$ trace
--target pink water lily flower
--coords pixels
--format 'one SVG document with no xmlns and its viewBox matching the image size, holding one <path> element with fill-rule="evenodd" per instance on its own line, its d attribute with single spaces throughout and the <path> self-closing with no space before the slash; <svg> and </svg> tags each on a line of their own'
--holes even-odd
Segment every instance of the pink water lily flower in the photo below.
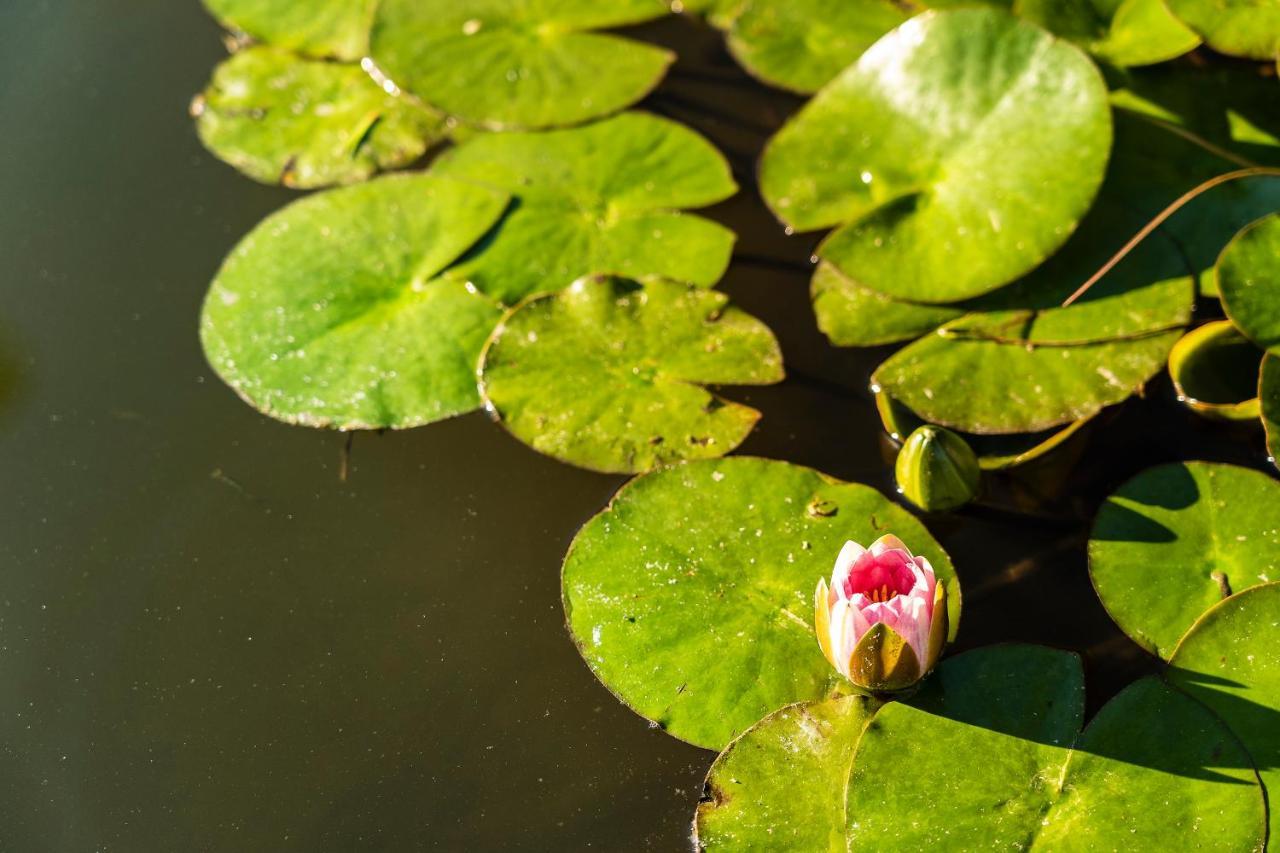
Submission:
<svg viewBox="0 0 1280 853">
<path fill-rule="evenodd" d="M 859 687 L 874 691 L 897 691 L 915 683 L 934 666 L 946 640 L 947 626 L 945 591 L 926 557 L 914 556 L 899 538 L 886 534 L 866 549 L 852 541 L 846 543 L 837 557 L 830 585 L 820 579 L 815 596 L 815 630 L 823 653 L 837 671 Z"/>
</svg>

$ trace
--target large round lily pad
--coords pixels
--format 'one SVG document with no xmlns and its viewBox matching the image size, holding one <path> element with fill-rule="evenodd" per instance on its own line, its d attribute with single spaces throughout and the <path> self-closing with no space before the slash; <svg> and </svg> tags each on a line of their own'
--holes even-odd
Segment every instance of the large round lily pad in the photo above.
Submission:
<svg viewBox="0 0 1280 853">
<path fill-rule="evenodd" d="M 1169 680 L 1207 706 L 1233 731 L 1251 757 L 1268 792 L 1270 803 L 1270 838 L 1280 837 L 1280 809 L 1275 806 L 1280 786 L 1280 646 L 1276 641 L 1280 620 L 1280 582 L 1270 582 L 1234 595 L 1207 612 L 1181 642 L 1172 658 Z"/>
<path fill-rule="evenodd" d="M 1218 291 L 1226 314 L 1242 332 L 1259 346 L 1272 352 L 1280 353 L 1280 214 L 1273 213 L 1252 224 L 1236 235 L 1223 251 L 1216 267 Z"/>
<path fill-rule="evenodd" d="M 299 188 L 311 188 L 361 181 L 380 171 L 405 166 L 422 156 L 429 144 L 443 135 L 444 117 L 412 100 L 386 93 L 357 65 L 312 60 L 272 47 L 255 47 L 241 51 L 218 66 L 207 89 L 192 105 L 200 138 L 214 154 L 256 180 Z"/>
<path fill-rule="evenodd" d="M 674 56 L 662 49 L 630 39 L 590 31 L 646 21 L 670 13 L 658 0 L 467 0 L 380 0 L 371 38 L 371 53 L 381 69 L 397 83 L 436 106 L 467 121 L 493 128 L 532 128 L 573 124 L 615 112 L 643 98 L 661 79 Z"/>
<path fill-rule="evenodd" d="M 486 232 L 502 214 L 509 197 L 495 190 L 432 176 L 392 176 L 304 198 L 263 221 L 226 259 L 205 300 L 200 336 L 211 365 L 226 382 L 259 411 L 290 423 L 345 428 L 412 427 L 471 410 L 479 405 L 473 370 L 484 342 L 502 313 L 499 305 L 459 283 L 439 279 L 438 274 Z"/>
<path fill-rule="evenodd" d="M 1236 466 L 1199 462 L 1167 464 L 1148 469 L 1129 481 L 1103 504 L 1094 523 L 1089 546 L 1090 570 L 1095 588 L 1110 615 L 1125 632 L 1143 647 L 1167 660 L 1186 631 L 1203 613 L 1228 595 L 1280 576 L 1280 484 L 1265 474 Z"/>
<path fill-rule="evenodd" d="M 770 849 L 811 850 L 846 850 L 845 790 L 855 749 L 878 704 L 864 697 L 849 696 L 789 706 L 763 719 L 728 746 L 708 772 L 705 800 L 699 805 L 695 821 L 695 839 L 700 849 L 720 851 Z M 1005 645 L 982 648 L 943 661 L 918 694 L 905 702 L 962 720 L 977 716 L 988 726 L 998 722 L 1004 731 L 1023 731 L 1028 737 L 1071 737 L 1078 729 L 1083 707 L 1083 675 L 1077 656 L 1038 646 Z"/>
<path fill-rule="evenodd" d="M 1228 731 L 1204 707 L 1154 677 L 1135 682 L 1107 705 L 1078 738 L 1063 714 L 1056 726 L 1037 732 L 1018 731 L 981 713 L 963 715 L 894 703 L 880 710 L 859 743 L 850 777 L 846 809 L 849 849 L 871 849 L 890 836 L 901 849 L 1016 850 L 1183 849 L 1189 844 L 1227 850 L 1259 850 L 1267 834 L 1264 798 L 1249 759 Z M 998 706 L 1001 693 L 987 698 Z"/>
<path fill-rule="evenodd" d="M 563 288 L 578 278 L 592 274 L 612 274 L 631 277 L 659 276 L 700 285 L 712 285 L 722 276 L 729 263 L 735 236 L 725 227 L 680 210 L 710 205 L 731 196 L 737 189 L 726 160 L 705 138 L 676 122 L 639 112 L 623 114 L 585 127 L 536 133 L 512 133 L 479 136 L 443 154 L 433 166 L 434 173 L 491 185 L 512 193 L 517 202 L 497 230 L 451 271 L 449 276 L 468 281 L 485 293 L 509 303 L 532 293 Z"/>
<path fill-rule="evenodd" d="M 750 0 L 734 19 L 728 38 L 728 46 L 735 58 L 749 73 L 767 83 L 801 93 L 814 93 L 858 58 L 865 49 L 909 16 L 902 5 L 885 0 Z"/>
<path fill-rule="evenodd" d="M 725 294 L 658 279 L 641 284 L 625 279 L 600 277 L 581 280 L 564 291 L 532 298 L 518 306 L 503 320 L 485 349 L 480 372 L 481 391 L 488 407 L 512 434 L 536 450 L 580 467 L 609 472 L 638 472 L 678 460 L 723 456 L 743 441 L 760 417 L 755 409 L 715 396 L 702 385 L 766 385 L 783 379 L 782 359 L 776 340 L 764 324 L 732 305 Z"/>
<path fill-rule="evenodd" d="M 686 463 L 634 479 L 574 539 L 563 568 L 563 594 L 569 628 L 589 667 L 624 703 L 683 740 L 717 750 L 769 713 L 791 703 L 828 698 L 844 683 L 820 652 L 812 626 L 813 592 L 819 578 L 828 577 L 839 550 L 849 538 L 866 544 L 889 532 L 899 536 L 913 551 L 928 558 L 947 589 L 949 622 L 954 632 L 959 620 L 960 591 L 950 560 L 918 520 L 868 486 L 839 482 L 808 468 L 771 460 L 734 457 Z"/>
<path fill-rule="evenodd" d="M 316 57 L 329 57 L 350 61 L 358 60 L 367 53 L 370 26 L 378 0 L 204 0 L 206 7 L 224 25 L 244 32 L 256 39 Z"/>
<path fill-rule="evenodd" d="M 1002 11 L 986 8 L 927 13 L 909 20 L 870 47 L 857 62 L 830 83 L 768 143 L 760 165 L 761 189 L 771 209 L 790 226 L 801 231 L 845 224 L 825 241 L 818 253 L 862 285 L 890 296 L 926 303 L 953 302 L 990 291 L 1034 268 L 1065 241 L 1091 204 L 1103 176 L 1112 136 L 1106 89 L 1095 66 L 1078 48 Z"/>
<path fill-rule="evenodd" d="M 1280 3 L 1275 0 L 1167 0 L 1172 12 L 1202 35 L 1209 46 L 1222 53 L 1262 60 L 1274 61 L 1280 48 Z"/>
<path fill-rule="evenodd" d="M 1172 14 L 1163 0 L 1021 0 L 1017 5 L 1018 14 L 1084 47 L 1095 55 L 1116 66 L 1139 66 L 1163 62 L 1184 54 L 1199 45 L 1200 37 Z"/>
</svg>

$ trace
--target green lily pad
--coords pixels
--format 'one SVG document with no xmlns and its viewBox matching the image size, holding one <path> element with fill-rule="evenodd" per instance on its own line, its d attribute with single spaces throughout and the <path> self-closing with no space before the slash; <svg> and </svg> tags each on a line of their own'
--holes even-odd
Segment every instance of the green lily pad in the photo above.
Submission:
<svg viewBox="0 0 1280 853">
<path fill-rule="evenodd" d="M 1266 834 L 1265 802 L 1250 761 L 1233 738 L 1205 708 L 1154 677 L 1138 681 L 1109 702 L 1078 738 L 1070 714 L 1056 713 L 1056 725 L 1028 735 L 988 719 L 979 706 L 973 714 L 934 713 L 900 702 L 881 708 L 859 742 L 849 782 L 846 809 L 850 850 L 873 846 L 886 837 L 903 849 L 1020 849 L 1024 850 L 1181 849 L 1193 838 L 1216 849 L 1259 850 Z M 998 693 L 986 699 L 997 707 L 1005 694 Z M 1016 681 L 1005 686 L 1016 692 Z"/>
<path fill-rule="evenodd" d="M 443 117 L 413 101 L 384 92 L 359 66 L 306 59 L 275 47 L 251 47 L 220 63 L 209 85 L 192 105 L 200 138 L 210 151 L 254 180 L 305 189 L 363 181 L 379 171 L 404 167 L 417 159 L 445 132 Z"/>
<path fill-rule="evenodd" d="M 1171 658 L 1170 681 L 1212 710 L 1240 740 L 1255 765 L 1273 804 L 1270 813 L 1270 838 L 1280 837 L 1280 810 L 1274 807 L 1280 786 L 1280 653 L 1275 639 L 1280 620 L 1280 582 L 1270 582 L 1236 594 L 1210 609 L 1184 638 Z"/>
<path fill-rule="evenodd" d="M 708 287 L 718 281 L 728 266 L 735 237 L 726 227 L 680 210 L 710 205 L 733 195 L 737 188 L 725 159 L 706 139 L 680 124 L 645 113 L 626 113 L 591 125 L 567 130 L 479 136 L 443 154 L 432 167 L 433 173 L 494 186 L 513 194 L 518 202 L 496 231 L 448 274 L 508 304 L 533 293 L 559 289 L 588 274 L 611 274 L 634 278 L 658 276 Z"/>
<path fill-rule="evenodd" d="M 727 31 L 731 28 L 733 21 L 741 11 L 747 0 L 672 0 L 671 5 L 674 11 L 704 16 L 708 23 L 720 30 Z"/>
<path fill-rule="evenodd" d="M 223 25 L 243 32 L 258 40 L 316 57 L 329 57 L 350 61 L 358 60 L 367 53 L 370 26 L 378 0 L 204 0 L 206 7 Z"/>
<path fill-rule="evenodd" d="M 879 703 L 868 697 L 853 695 L 817 702 L 792 705 L 770 714 L 733 742 L 716 760 L 708 773 L 703 801 L 698 806 L 694 826 L 694 841 L 699 850 L 768 849 L 809 850 L 844 850 L 844 789 L 856 745 Z"/>
<path fill-rule="evenodd" d="M 474 371 L 483 343 L 501 315 L 501 307 L 459 283 L 441 280 L 438 274 L 494 225 L 509 201 L 505 193 L 448 179 L 417 175 L 388 177 L 303 198 L 264 220 L 231 252 L 210 288 L 201 319 L 201 337 L 207 358 L 219 376 L 256 409 L 283 421 L 317 427 L 360 428 L 404 428 L 423 424 L 478 408 Z"/>
<path fill-rule="evenodd" d="M 965 308 L 948 305 L 926 305 L 893 298 L 861 286 L 830 263 L 821 262 L 816 269 L 811 284 L 811 296 L 819 328 L 835 346 L 866 347 L 895 343 L 916 338 L 964 315 Z"/>
<path fill-rule="evenodd" d="M 1117 66 L 1139 66 L 1164 62 L 1188 52 L 1200 44 L 1199 36 L 1173 15 L 1163 0 L 1022 0 L 1016 5 L 1018 14 L 1085 48 L 1098 57 Z"/>
<path fill-rule="evenodd" d="M 1197 413 L 1213 419 L 1229 421 L 1254 421 L 1259 417 L 1258 380 L 1263 353 L 1241 334 L 1229 320 L 1207 323 L 1184 335 L 1172 349 L 1168 360 L 1169 372 L 1180 402 Z"/>
<path fill-rule="evenodd" d="M 806 231 L 844 223 L 821 246 L 818 253 L 866 288 L 897 298 L 926 303 L 954 302 L 994 290 L 1037 266 L 1066 240 L 1092 202 L 1103 176 L 1112 137 L 1105 85 L 1095 66 L 1079 49 L 1001 11 L 981 8 L 927 13 L 909 20 L 880 40 L 821 92 L 769 142 L 760 164 L 761 191 L 772 210 L 793 229 Z"/>
<path fill-rule="evenodd" d="M 1224 311 L 1240 331 L 1259 346 L 1273 353 L 1280 353 L 1280 253 L 1280 215 L 1273 213 L 1248 226 L 1234 237 L 1221 254 L 1216 270 L 1217 285 Z"/>
<path fill-rule="evenodd" d="M 1215 50 L 1230 55 L 1262 60 L 1274 61 L 1280 51 L 1280 3 L 1275 0 L 1168 0 L 1171 11 L 1204 37 L 1206 43 Z"/>
<path fill-rule="evenodd" d="M 1280 576 L 1280 483 L 1262 473 L 1230 465 L 1192 462 L 1162 465 L 1144 471 L 1107 499 L 1098 512 L 1089 543 L 1090 570 L 1095 588 L 1112 619 L 1138 644 L 1167 660 L 1183 635 L 1204 612 L 1227 596 Z"/>
<path fill-rule="evenodd" d="M 735 17 L 728 38 L 728 47 L 735 58 L 749 73 L 768 84 L 801 93 L 814 93 L 858 58 L 866 48 L 910 16 L 902 6 L 888 0 L 749 0 L 740 14 Z"/>
<path fill-rule="evenodd" d="M 670 9 L 655 0 L 502 0 L 381 0 L 371 35 L 371 53 L 380 68 L 396 83 L 446 112 L 472 123 L 496 129 L 549 127 L 579 123 L 624 109 L 644 97 L 663 77 L 674 56 L 665 50 L 626 38 L 590 31 L 642 22 L 668 14 Z"/>
<path fill-rule="evenodd" d="M 1262 421 L 1266 435 L 1267 450 L 1274 465 L 1280 457 L 1280 357 L 1269 354 L 1264 356 L 1260 370 L 1259 389 L 1259 399 Z"/>
<path fill-rule="evenodd" d="M 612 277 L 585 279 L 560 292 L 530 298 L 507 315 L 486 347 L 480 369 L 481 392 L 488 407 L 508 431 L 535 450 L 577 466 L 605 472 L 638 472 L 679 460 L 722 456 L 740 445 L 761 415 L 750 407 L 720 398 L 701 386 L 713 384 L 742 385 L 772 384 L 783 379 L 782 359 L 777 342 L 765 324 L 729 304 L 725 294 L 658 279 L 642 284 Z"/>
<path fill-rule="evenodd" d="M 919 521 L 870 487 L 834 480 L 813 470 L 783 462 L 743 457 L 686 463 L 634 479 L 574 539 L 563 568 L 563 592 L 569 630 L 590 668 L 623 702 L 676 737 L 717 750 L 769 713 L 794 702 L 830 698 L 845 684 L 819 650 L 812 626 L 813 594 L 819 578 L 829 577 L 836 556 L 847 539 L 866 544 L 891 531 L 929 561 L 946 589 L 951 632 L 959 623 L 960 591 L 950 560 Z"/>
</svg>

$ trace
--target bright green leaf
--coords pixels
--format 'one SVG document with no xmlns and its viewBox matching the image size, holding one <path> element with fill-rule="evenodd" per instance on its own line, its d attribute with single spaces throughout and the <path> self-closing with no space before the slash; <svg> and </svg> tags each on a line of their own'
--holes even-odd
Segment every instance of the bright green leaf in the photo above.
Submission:
<svg viewBox="0 0 1280 853">
<path fill-rule="evenodd" d="M 1249 226 L 1236 235 L 1222 252 L 1216 268 L 1217 286 L 1225 313 L 1244 334 L 1260 347 L 1274 353 L 1280 353 L 1280 214 L 1272 213 Z"/>
<path fill-rule="evenodd" d="M 224 25 L 244 32 L 258 40 L 316 57 L 330 57 L 350 61 L 358 60 L 367 53 L 369 30 L 378 0 L 204 0 L 206 7 Z"/>
<path fill-rule="evenodd" d="M 1021 0 L 1015 5 L 1018 14 L 1085 48 L 1095 55 L 1117 66 L 1137 66 L 1164 62 L 1194 49 L 1201 39 L 1171 13 L 1163 0 Z"/>
<path fill-rule="evenodd" d="M 895 343 L 916 338 L 962 316 L 966 311 L 961 307 L 946 305 L 926 305 L 892 298 L 860 286 L 829 263 L 821 262 L 815 271 L 811 284 L 811 296 L 819 328 L 835 346 L 864 347 Z"/>
<path fill-rule="evenodd" d="M 1274 61 L 1280 48 L 1280 2 L 1276 0 L 1167 0 L 1173 13 L 1202 35 L 1206 43 L 1215 50 L 1229 55 L 1261 60 Z"/>
</svg>

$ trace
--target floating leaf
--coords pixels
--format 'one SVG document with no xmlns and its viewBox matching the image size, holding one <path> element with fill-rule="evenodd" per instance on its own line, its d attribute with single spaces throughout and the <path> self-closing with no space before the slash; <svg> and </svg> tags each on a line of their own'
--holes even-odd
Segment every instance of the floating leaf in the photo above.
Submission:
<svg viewBox="0 0 1280 853">
<path fill-rule="evenodd" d="M 867 486 L 839 482 L 808 468 L 763 459 L 734 457 L 687 463 L 633 479 L 577 536 L 564 562 L 563 591 L 569 629 L 590 668 L 623 702 L 679 738 L 717 750 L 765 715 L 793 702 L 829 698 L 842 682 L 820 651 L 812 629 L 813 595 L 818 578 L 829 576 L 836 556 L 847 539 L 868 543 L 891 531 L 930 562 L 947 589 L 949 624 L 953 635 L 959 621 L 959 585 L 946 555 L 916 518 Z"/>
<path fill-rule="evenodd" d="M 244 49 L 219 65 L 207 89 L 193 105 L 199 136 L 211 152 L 247 175 L 265 183 L 281 183 L 299 189 L 362 181 L 379 171 L 406 166 L 422 155 L 431 142 L 443 135 L 443 117 L 414 102 L 385 92 L 359 66 L 311 60 L 269 46 Z"/>
<path fill-rule="evenodd" d="M 383 177 L 367 183 L 306 197 L 267 218 L 236 247 L 220 270 L 205 301 L 200 333 L 207 357 L 217 373 L 256 409 L 281 420 L 311 426 L 350 428 L 413 427 L 477 408 L 474 369 L 483 343 L 502 313 L 499 306 L 459 283 L 438 279 L 439 273 L 484 234 L 500 217 L 509 197 L 500 192 L 452 180 L 420 175 Z"/>
<path fill-rule="evenodd" d="M 1275 808 L 1276 792 L 1280 790 L 1280 646 L 1275 642 L 1280 621 L 1280 582 L 1270 582 L 1236 594 L 1209 610 L 1180 643 L 1172 658 L 1169 680 L 1211 709 L 1239 739 L 1250 756 L 1270 797 L 1270 838 L 1280 837 L 1280 808 Z"/>
<path fill-rule="evenodd" d="M 743 442 L 761 415 L 755 409 L 720 398 L 700 386 L 714 384 L 770 384 L 783 379 L 781 354 L 770 330 L 756 319 L 729 304 L 725 294 L 656 279 L 643 285 L 624 279 L 600 277 L 581 280 L 566 290 L 532 298 L 518 306 L 502 322 L 487 345 L 481 365 L 481 391 L 488 406 L 513 435 L 536 450 L 579 467 L 608 472 L 638 472 L 678 460 L 722 456 Z"/>
<path fill-rule="evenodd" d="M 949 305 L 927 305 L 892 298 L 859 285 L 830 263 L 821 262 L 815 271 L 811 284 L 811 296 L 819 328 L 835 346 L 864 347 L 895 343 L 916 338 L 964 315 L 965 308 Z"/>
<path fill-rule="evenodd" d="M 1048 850 L 1139 849 L 1180 849 L 1193 837 L 1217 849 L 1260 850 L 1266 831 L 1265 803 L 1249 760 L 1232 737 L 1205 708 L 1153 677 L 1134 683 L 1105 706 L 1084 732 L 1076 738 L 1079 705 L 1066 695 L 1049 705 L 1040 731 L 1026 732 L 1026 724 L 1041 722 L 1029 714 L 1018 728 L 970 703 L 961 714 L 944 705 L 936 710 L 897 703 L 881 708 L 859 742 L 847 791 L 848 848 L 874 847 L 886 837 L 903 849 L 1044 849 Z M 1003 690 L 982 698 L 998 710 L 1007 695 L 1017 696 L 1018 682 L 1009 680 Z M 1076 712 L 1063 714 L 1059 701 Z"/>
<path fill-rule="evenodd" d="M 749 0 L 733 21 L 727 44 L 735 58 L 749 73 L 767 83 L 801 93 L 814 93 L 858 58 L 865 49 L 908 17 L 902 6 L 888 0 Z"/>
<path fill-rule="evenodd" d="M 1099 58 L 1118 66 L 1138 66 L 1164 62 L 1186 53 L 1199 45 L 1201 38 L 1172 14 L 1163 0 L 1029 0 L 1020 0 L 1018 14 L 1084 47 Z"/>
<path fill-rule="evenodd" d="M 1168 361 L 1169 371 L 1179 400 L 1194 411 L 1207 417 L 1230 421 L 1256 420 L 1259 416 L 1258 383 L 1260 364 L 1264 354 L 1240 333 L 1230 321 L 1223 320 L 1207 323 L 1183 336 L 1171 350 Z"/>
<path fill-rule="evenodd" d="M 1280 483 L 1259 472 L 1230 465 L 1194 462 L 1165 464 L 1144 471 L 1107 499 L 1098 512 L 1089 543 L 1090 571 L 1096 589 L 1109 614 L 1134 641 L 1155 654 L 1168 659 L 1179 640 L 1201 614 L 1228 595 L 1280 576 Z"/>
<path fill-rule="evenodd" d="M 1266 434 L 1267 449 L 1273 463 L 1280 458 L 1280 358 L 1269 354 L 1264 356 L 1260 370 L 1259 391 L 1259 398 L 1262 420 Z"/>
<path fill-rule="evenodd" d="M 489 128 L 532 128 L 574 124 L 613 113 L 640 100 L 661 80 L 674 55 L 659 48 L 622 37 L 589 31 L 643 22 L 667 14 L 670 9 L 653 0 L 471 0 L 381 0 L 372 33 L 372 55 L 381 69 L 400 85 L 448 113 Z"/>
<path fill-rule="evenodd" d="M 559 289 L 587 274 L 612 274 L 635 278 L 657 276 L 707 286 L 717 282 L 728 266 L 735 236 L 727 228 L 679 209 L 707 206 L 730 196 L 737 190 L 726 161 L 706 139 L 677 123 L 644 113 L 628 113 L 588 126 L 566 130 L 479 136 L 444 154 L 431 169 L 434 173 L 491 185 L 512 193 L 518 202 L 496 231 L 448 274 L 472 283 L 483 292 L 509 303 L 532 293 Z"/>
<path fill-rule="evenodd" d="M 1225 313 L 1245 335 L 1259 346 L 1273 353 L 1280 353 L 1280 214 L 1273 213 L 1259 220 L 1236 235 L 1223 251 L 1216 268 L 1217 285 Z"/>
<path fill-rule="evenodd" d="M 1077 48 L 997 9 L 970 9 L 918 15 L 881 39 L 821 92 L 769 142 L 761 162 L 761 191 L 775 213 L 797 231 L 848 223 L 827 238 L 818 253 L 863 286 L 893 297 L 929 303 L 952 302 L 991 291 L 1037 266 L 1068 237 L 1095 197 L 1106 163 L 1112 135 L 1105 87 L 1095 67 Z"/>
<path fill-rule="evenodd" d="M 1221 53 L 1261 60 L 1274 61 L 1280 51 L 1280 4 L 1272 0 L 1167 0 L 1172 12 L 1202 35 L 1208 46 Z"/>
<path fill-rule="evenodd" d="M 261 41 L 316 57 L 330 57 L 350 61 L 358 60 L 367 53 L 369 29 L 378 0 L 204 0 L 206 7 L 224 25 L 241 31 Z"/>
</svg>

